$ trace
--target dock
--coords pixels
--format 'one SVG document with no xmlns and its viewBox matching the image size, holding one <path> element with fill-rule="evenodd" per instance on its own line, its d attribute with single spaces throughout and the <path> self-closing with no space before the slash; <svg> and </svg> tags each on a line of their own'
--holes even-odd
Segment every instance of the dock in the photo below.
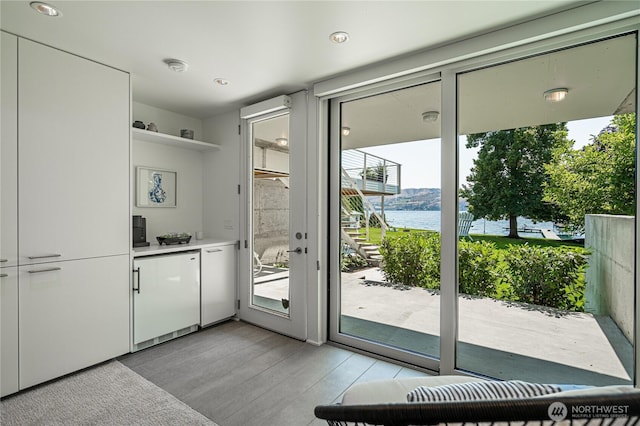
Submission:
<svg viewBox="0 0 640 426">
<path fill-rule="evenodd" d="M 561 240 L 561 238 L 553 231 L 549 229 L 542 229 L 538 230 L 540 231 L 545 239 L 554 240 Z"/>
</svg>

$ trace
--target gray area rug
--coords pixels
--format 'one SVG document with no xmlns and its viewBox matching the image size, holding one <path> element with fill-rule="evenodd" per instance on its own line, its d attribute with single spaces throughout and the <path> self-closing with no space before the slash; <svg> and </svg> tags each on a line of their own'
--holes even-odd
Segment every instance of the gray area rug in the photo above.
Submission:
<svg viewBox="0 0 640 426">
<path fill-rule="evenodd" d="M 1 426 L 26 425 L 202 425 L 215 426 L 216 424 L 157 386 L 118 362 L 112 361 L 7 398 L 0 402 Z"/>
</svg>

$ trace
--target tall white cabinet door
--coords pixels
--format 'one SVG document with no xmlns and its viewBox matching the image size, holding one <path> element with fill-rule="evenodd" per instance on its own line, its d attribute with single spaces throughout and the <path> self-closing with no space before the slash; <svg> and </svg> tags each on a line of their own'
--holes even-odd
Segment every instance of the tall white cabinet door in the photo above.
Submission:
<svg viewBox="0 0 640 426">
<path fill-rule="evenodd" d="M 0 397 L 19 391 L 18 376 L 18 296 L 17 267 L 7 267 L 0 270 L 0 370 Z"/>
<path fill-rule="evenodd" d="M 130 244 L 129 233 L 129 141 L 130 134 L 129 111 L 129 74 L 109 67 L 23 39 L 19 39 L 18 71 L 19 121 L 19 247 L 21 264 L 43 262 L 128 253 Z"/>
<path fill-rule="evenodd" d="M 235 315 L 236 297 L 236 255 L 235 245 L 226 245 L 222 246 L 202 247 L 201 270 L 201 326 L 205 326 L 217 322 Z"/>
<path fill-rule="evenodd" d="M 129 347 L 129 255 L 22 266 L 19 268 L 19 355 L 20 387 L 23 389 L 45 381 L 126 353 Z"/>
<path fill-rule="evenodd" d="M 0 254 L 0 267 L 15 266 L 17 261 L 17 141 L 17 37 L 0 31 L 1 43 L 1 55 L 0 86 L 1 104 L 0 111 L 1 115 L 0 158 Z"/>
</svg>

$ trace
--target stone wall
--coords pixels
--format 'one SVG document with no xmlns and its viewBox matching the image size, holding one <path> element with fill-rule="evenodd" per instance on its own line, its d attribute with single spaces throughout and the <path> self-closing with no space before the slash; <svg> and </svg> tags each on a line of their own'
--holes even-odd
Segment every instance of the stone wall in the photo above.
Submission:
<svg viewBox="0 0 640 426">
<path fill-rule="evenodd" d="M 254 250 L 264 263 L 286 262 L 288 258 L 286 251 L 289 244 L 289 188 L 282 179 L 255 179 L 254 184 L 253 207 L 254 223 Z"/>
<path fill-rule="evenodd" d="M 598 315 L 607 315 L 611 317 L 629 340 L 633 342 L 634 322 L 634 254 L 635 218 L 631 216 L 597 215 L 585 215 L 585 246 L 590 252 L 589 266 L 586 271 L 586 287 L 585 291 L 586 301 L 585 311 Z"/>
</svg>

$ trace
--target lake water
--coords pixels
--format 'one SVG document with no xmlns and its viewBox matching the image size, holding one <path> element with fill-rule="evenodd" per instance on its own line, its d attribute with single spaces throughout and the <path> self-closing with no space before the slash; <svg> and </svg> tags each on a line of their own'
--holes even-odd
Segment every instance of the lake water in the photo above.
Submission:
<svg viewBox="0 0 640 426">
<path fill-rule="evenodd" d="M 398 228 L 409 228 L 431 230 L 440 232 L 441 228 L 441 211 L 403 211 L 385 210 L 386 221 L 389 225 Z M 509 220 L 493 221 L 480 219 L 473 222 L 470 230 L 470 234 L 482 234 L 504 236 L 508 235 Z M 542 222 L 534 223 L 529 219 L 522 217 L 518 217 L 518 229 L 554 229 L 552 222 Z M 534 238 L 544 238 L 540 232 L 524 232 L 518 231 L 520 236 Z"/>
</svg>

